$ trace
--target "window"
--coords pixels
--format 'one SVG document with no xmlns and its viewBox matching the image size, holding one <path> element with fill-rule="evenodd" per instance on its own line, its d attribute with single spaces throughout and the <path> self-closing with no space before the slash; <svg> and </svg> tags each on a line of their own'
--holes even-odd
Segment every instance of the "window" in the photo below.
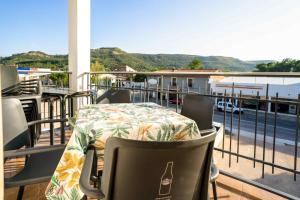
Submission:
<svg viewBox="0 0 300 200">
<path fill-rule="evenodd" d="M 193 79 L 192 78 L 188 78 L 187 81 L 187 83 L 188 87 L 192 88 L 193 86 Z"/>
<path fill-rule="evenodd" d="M 177 86 L 177 78 L 176 77 L 172 77 L 171 80 L 171 86 Z"/>
</svg>

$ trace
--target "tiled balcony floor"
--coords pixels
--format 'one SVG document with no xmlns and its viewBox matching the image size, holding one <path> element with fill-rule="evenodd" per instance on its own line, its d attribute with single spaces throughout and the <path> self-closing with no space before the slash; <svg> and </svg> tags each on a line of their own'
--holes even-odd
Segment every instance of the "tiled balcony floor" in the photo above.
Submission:
<svg viewBox="0 0 300 200">
<path fill-rule="evenodd" d="M 222 153 L 215 151 L 214 153 L 214 157 L 216 161 L 219 168 L 225 171 L 260 183 L 295 196 L 299 198 L 300 196 L 300 176 L 297 174 L 297 181 L 294 181 L 293 177 L 293 173 L 282 170 L 275 168 L 273 175 L 271 166 L 265 165 L 265 176 L 266 177 L 262 178 L 262 164 L 256 162 L 256 168 L 253 167 L 253 161 L 248 160 L 240 157 L 238 164 L 236 156 L 232 155 L 231 160 L 231 165 L 229 168 L 229 155 L 225 154 L 223 159 L 222 157 Z M 294 145 L 280 145 L 276 144 L 275 164 L 289 168 L 293 170 L 294 160 Z M 253 140 L 245 137 L 240 137 L 240 154 L 251 157 L 253 157 L 254 146 L 253 145 Z M 266 161 L 272 163 L 272 147 L 273 147 L 271 143 L 266 143 L 265 156 Z M 256 157 L 261 160 L 263 156 L 263 141 L 257 141 Z M 232 152 L 236 152 L 237 148 L 237 144 L 236 135 L 232 137 Z M 229 144 L 230 140 L 228 135 L 226 135 L 225 140 L 225 150 L 229 150 Z M 300 162 L 300 157 L 298 153 L 297 166 L 299 170 Z M 222 148 L 222 144 L 220 144 L 218 148 Z M 298 152 L 300 151 L 300 148 L 298 148 Z"/>
<path fill-rule="evenodd" d="M 46 199 L 44 195 L 45 190 L 47 186 L 48 182 L 44 183 L 27 186 L 26 185 L 25 190 L 23 198 L 25 200 L 42 200 Z M 248 199 L 243 197 L 239 194 L 234 193 L 220 187 L 218 187 L 218 198 L 221 199 L 231 200 L 240 199 Z M 10 189 L 5 189 L 5 200 L 15 200 L 17 197 L 18 188 L 8 188 Z"/>
<path fill-rule="evenodd" d="M 230 178 L 220 175 L 218 179 L 218 199 L 234 200 L 238 199 L 242 200 L 247 199 L 268 199 L 273 200 L 282 199 L 277 196 L 240 182 L 234 180 Z M 45 199 L 44 193 L 47 186 L 48 182 L 27 186 L 26 185 L 23 200 L 40 200 Z M 22 167 L 23 163 L 23 159 L 19 158 L 6 162 L 5 167 L 5 176 L 10 176 L 17 172 L 16 171 Z M 6 188 L 5 191 L 5 200 L 13 200 L 17 198 L 18 188 Z M 40 138 L 40 143 L 37 145 L 45 145 L 49 144 L 49 140 L 46 134 Z M 55 140 L 58 145 L 59 142 L 59 136 L 55 136 Z M 70 135 L 70 132 L 67 132 L 67 141 Z M 210 190 L 210 195 L 212 200 L 212 190 Z"/>
</svg>

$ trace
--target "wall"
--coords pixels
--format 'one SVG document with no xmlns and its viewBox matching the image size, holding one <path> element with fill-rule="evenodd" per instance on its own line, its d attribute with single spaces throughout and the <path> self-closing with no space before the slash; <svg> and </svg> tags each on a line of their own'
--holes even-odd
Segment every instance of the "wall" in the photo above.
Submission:
<svg viewBox="0 0 300 200">
<path fill-rule="evenodd" d="M 275 97 L 277 92 L 278 92 L 280 98 L 292 99 L 296 99 L 298 98 L 298 94 L 300 94 L 300 83 L 298 84 L 283 85 L 269 84 L 269 89 L 268 96 Z M 256 96 L 258 91 L 260 96 L 266 96 L 266 91 L 267 85 L 265 84 L 251 84 L 239 83 L 235 83 L 234 90 L 234 92 L 237 96 L 241 90 L 243 95 Z M 224 93 L 226 88 L 227 95 L 232 93 L 232 83 L 212 83 L 212 88 L 213 92 L 220 93 Z"/>
<path fill-rule="evenodd" d="M 169 89 L 176 89 L 176 87 L 172 87 L 171 84 L 171 79 L 172 77 L 176 77 L 177 79 L 177 85 L 178 89 L 184 88 L 183 89 L 184 92 L 190 91 L 188 92 L 195 92 L 205 94 L 203 93 L 208 93 L 210 92 L 210 88 L 209 79 L 206 77 L 196 77 L 178 76 L 164 76 L 163 79 L 163 85 L 165 89 L 167 89 L 169 85 Z M 187 80 L 188 78 L 192 78 L 193 80 L 193 86 L 188 88 Z M 157 79 L 161 76 L 151 76 L 153 77 L 148 77 L 148 79 Z"/>
</svg>

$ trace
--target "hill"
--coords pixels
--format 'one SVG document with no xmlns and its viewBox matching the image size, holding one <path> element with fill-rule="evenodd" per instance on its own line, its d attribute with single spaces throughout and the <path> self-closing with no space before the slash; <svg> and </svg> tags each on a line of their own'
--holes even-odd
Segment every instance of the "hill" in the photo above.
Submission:
<svg viewBox="0 0 300 200">
<path fill-rule="evenodd" d="M 185 68 L 193 59 L 198 58 L 203 62 L 205 69 L 210 69 L 214 68 L 222 69 L 225 71 L 252 71 L 258 63 L 266 63 L 263 61 L 243 61 L 232 57 L 214 56 L 200 56 L 196 55 L 174 54 L 150 54 L 128 53 L 118 48 L 99 48 L 91 50 L 91 62 L 98 62 L 104 66 L 107 71 L 112 70 L 122 66 L 127 65 L 139 71 L 151 71 L 164 68 Z M 56 70 L 61 69 L 67 70 L 67 55 L 51 55 L 38 51 L 31 51 L 27 53 L 15 54 L 8 57 L 0 58 L 0 64 L 9 65 L 14 65 L 16 64 L 21 66 L 36 67 L 51 68 Z"/>
<path fill-rule="evenodd" d="M 39 51 L 30 51 L 26 53 L 14 54 L 12 56 L 0 58 L 0 64 L 7 65 L 15 65 L 42 68 L 50 68 L 54 70 L 66 70 L 68 61 L 67 55 L 49 55 L 43 52 Z"/>
</svg>

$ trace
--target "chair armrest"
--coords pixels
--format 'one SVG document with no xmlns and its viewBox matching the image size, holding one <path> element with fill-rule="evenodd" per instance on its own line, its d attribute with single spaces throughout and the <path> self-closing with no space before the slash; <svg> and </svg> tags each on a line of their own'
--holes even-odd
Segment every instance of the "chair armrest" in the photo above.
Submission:
<svg viewBox="0 0 300 200">
<path fill-rule="evenodd" d="M 210 178 L 211 182 L 215 181 L 219 175 L 219 170 L 217 166 L 212 162 L 211 167 L 211 173 Z"/>
<path fill-rule="evenodd" d="M 66 119 L 47 119 L 39 120 L 28 122 L 28 125 L 29 127 L 37 124 L 48 123 L 62 122 L 66 122 L 69 120 L 65 118 Z"/>
<path fill-rule="evenodd" d="M 89 197 L 95 198 L 98 199 L 104 199 L 105 197 L 105 196 L 100 189 L 95 188 L 90 185 L 90 179 L 92 172 L 93 162 L 95 154 L 95 149 L 88 149 L 86 155 L 83 167 L 81 173 L 79 183 L 80 188 L 83 193 Z M 99 188 L 101 188 L 100 186 Z"/>
<path fill-rule="evenodd" d="M 205 136 L 210 134 L 214 132 L 216 132 L 216 128 L 214 127 L 213 127 L 210 129 L 199 130 L 199 131 L 201 135 L 201 136 Z"/>
<path fill-rule="evenodd" d="M 29 148 L 14 150 L 4 151 L 4 158 L 20 157 L 23 156 L 29 155 L 42 153 L 47 152 L 63 149 L 67 146 L 64 145 L 55 145 L 51 146 L 45 146 Z"/>
</svg>

